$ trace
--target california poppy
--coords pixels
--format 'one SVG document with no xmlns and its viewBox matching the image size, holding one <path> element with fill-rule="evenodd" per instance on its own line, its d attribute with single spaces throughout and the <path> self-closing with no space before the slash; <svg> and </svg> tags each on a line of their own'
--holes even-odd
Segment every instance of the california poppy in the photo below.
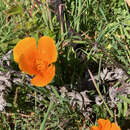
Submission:
<svg viewBox="0 0 130 130">
<path fill-rule="evenodd" d="M 121 129 L 117 124 L 113 123 L 112 124 L 109 120 L 99 119 L 98 122 L 98 126 L 93 126 L 89 129 L 92 130 L 121 130 Z"/>
<path fill-rule="evenodd" d="M 34 76 L 32 80 L 31 81 L 32 84 L 36 86 L 44 86 L 51 82 L 55 75 L 55 67 L 54 63 L 56 62 L 57 58 L 57 51 L 55 43 L 53 39 L 47 36 L 42 36 L 38 41 L 38 45 L 36 45 L 36 41 L 34 38 L 30 37 L 24 38 L 24 39 L 19 41 L 17 45 L 15 46 L 13 50 L 14 60 L 18 63 L 20 70 L 30 75 L 32 75 Z"/>
<path fill-rule="evenodd" d="M 126 0 L 127 3 L 130 8 L 130 0 Z"/>
</svg>

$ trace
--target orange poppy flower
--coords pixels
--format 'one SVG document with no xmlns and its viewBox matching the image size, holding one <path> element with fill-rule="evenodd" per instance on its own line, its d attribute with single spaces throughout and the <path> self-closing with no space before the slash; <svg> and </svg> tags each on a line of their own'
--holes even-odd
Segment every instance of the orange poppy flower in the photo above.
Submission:
<svg viewBox="0 0 130 130">
<path fill-rule="evenodd" d="M 55 74 L 55 65 L 52 63 L 56 62 L 57 58 L 57 51 L 55 43 L 53 39 L 47 36 L 42 36 L 38 41 L 38 45 L 36 45 L 36 41 L 34 38 L 30 37 L 24 38 L 24 39 L 19 41 L 17 45 L 15 46 L 13 50 L 14 60 L 18 63 L 20 70 L 30 75 L 34 75 L 33 79 L 31 81 L 32 84 L 36 86 L 44 86 L 48 84 L 54 78 Z"/>
<path fill-rule="evenodd" d="M 121 130 L 121 129 L 117 124 L 113 123 L 112 124 L 109 120 L 99 119 L 98 122 L 98 126 L 93 126 L 89 129 L 92 130 Z"/>
</svg>

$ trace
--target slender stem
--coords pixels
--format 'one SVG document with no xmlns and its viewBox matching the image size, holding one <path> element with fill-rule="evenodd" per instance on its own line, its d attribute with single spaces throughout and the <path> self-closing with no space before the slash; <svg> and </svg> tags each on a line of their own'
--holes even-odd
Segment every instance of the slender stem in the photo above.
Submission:
<svg viewBox="0 0 130 130">
<path fill-rule="evenodd" d="M 107 110 L 111 117 L 113 117 L 113 113 L 112 112 L 109 108 L 104 99 L 100 91 L 101 90 L 99 90 L 94 78 L 93 77 L 93 76 L 90 70 L 88 68 L 88 71 L 92 80 L 95 87 L 98 93 L 104 104 Z"/>
<path fill-rule="evenodd" d="M 40 127 L 40 130 L 45 130 L 45 124 L 48 117 L 49 113 L 51 110 L 54 104 L 54 102 L 50 101 L 49 107 L 48 108 L 47 113 L 45 113 L 44 119 Z"/>
</svg>

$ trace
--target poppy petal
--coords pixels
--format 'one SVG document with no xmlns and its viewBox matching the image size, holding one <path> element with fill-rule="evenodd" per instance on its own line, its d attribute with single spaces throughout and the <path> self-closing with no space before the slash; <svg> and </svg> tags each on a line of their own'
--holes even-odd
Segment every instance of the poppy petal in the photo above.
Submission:
<svg viewBox="0 0 130 130">
<path fill-rule="evenodd" d="M 50 65 L 50 66 L 46 71 L 45 69 L 44 74 L 40 75 L 42 74 L 37 74 L 31 81 L 32 84 L 36 86 L 41 87 L 45 86 L 49 83 L 51 82 L 55 75 L 55 66 L 54 65 Z"/>
<path fill-rule="evenodd" d="M 93 126 L 89 129 L 92 130 L 100 130 L 97 126 Z"/>
<path fill-rule="evenodd" d="M 110 130 L 111 128 L 111 122 L 108 120 L 106 120 L 106 123 L 103 128 L 105 130 Z"/>
<path fill-rule="evenodd" d="M 36 49 L 29 48 L 28 51 L 24 52 L 25 53 L 21 55 L 19 61 L 19 66 L 20 70 L 28 74 L 32 75 L 37 74 L 37 71 L 35 66 L 35 62 L 37 51 Z"/>
<path fill-rule="evenodd" d="M 114 123 L 113 122 L 110 130 L 121 130 L 121 128 L 116 124 Z"/>
<path fill-rule="evenodd" d="M 111 125 L 110 121 L 108 120 L 100 119 L 98 120 L 99 128 L 105 128 L 106 125 Z"/>
<path fill-rule="evenodd" d="M 119 126 L 114 123 L 112 123 L 108 120 L 100 119 L 98 121 L 98 126 L 93 126 L 89 129 L 92 130 L 121 130 Z"/>
<path fill-rule="evenodd" d="M 44 36 L 40 38 L 38 42 L 38 49 L 42 55 L 44 60 L 49 62 L 50 63 L 56 62 L 57 58 L 57 51 L 56 46 L 54 41 L 51 37 L 45 36 Z"/>
<path fill-rule="evenodd" d="M 32 49 L 36 48 L 36 40 L 35 39 L 31 37 L 26 37 L 28 38 L 24 38 L 24 39 L 19 41 L 17 45 L 14 47 L 13 52 L 14 59 L 18 64 L 19 62 L 19 58 L 20 60 L 21 55 L 27 51 L 28 51 L 29 48 L 33 48 Z"/>
</svg>

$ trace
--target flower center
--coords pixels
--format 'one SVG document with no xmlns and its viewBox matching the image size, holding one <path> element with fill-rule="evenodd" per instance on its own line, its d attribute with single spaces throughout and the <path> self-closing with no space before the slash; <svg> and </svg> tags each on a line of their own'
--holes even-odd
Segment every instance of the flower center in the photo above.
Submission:
<svg viewBox="0 0 130 130">
<path fill-rule="evenodd" d="M 44 61 L 40 59 L 36 59 L 35 63 L 36 67 L 36 69 L 39 73 L 43 73 L 46 69 L 47 71 L 48 66 L 48 62 Z"/>
<path fill-rule="evenodd" d="M 45 71 L 49 70 L 47 69 L 52 65 L 50 64 L 46 61 L 44 61 L 40 59 L 36 59 L 35 63 L 37 72 L 43 75 L 45 72 Z"/>
</svg>

